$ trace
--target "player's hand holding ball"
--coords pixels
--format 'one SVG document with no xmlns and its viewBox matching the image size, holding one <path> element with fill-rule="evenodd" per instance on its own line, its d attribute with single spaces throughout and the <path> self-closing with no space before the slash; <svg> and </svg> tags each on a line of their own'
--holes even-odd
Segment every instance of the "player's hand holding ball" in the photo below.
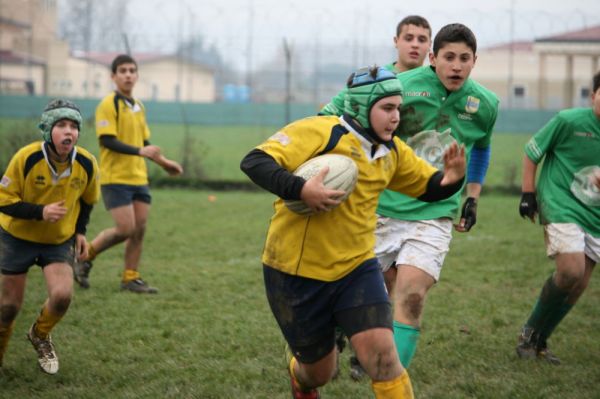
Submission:
<svg viewBox="0 0 600 399">
<path fill-rule="evenodd" d="M 354 161 L 349 157 L 338 154 L 325 154 L 308 160 L 297 168 L 294 174 L 307 180 L 300 193 L 300 200 L 285 200 L 285 204 L 291 211 L 304 216 L 309 216 L 321 212 L 329 211 L 338 206 L 351 194 L 355 187 L 358 179 L 358 169 Z"/>
<path fill-rule="evenodd" d="M 303 187 L 300 195 L 303 202 L 315 213 L 327 211 L 341 203 L 340 198 L 347 192 L 340 190 L 328 189 L 323 183 L 325 177 L 329 171 L 329 167 L 325 166 L 319 173 L 308 180 Z"/>
</svg>

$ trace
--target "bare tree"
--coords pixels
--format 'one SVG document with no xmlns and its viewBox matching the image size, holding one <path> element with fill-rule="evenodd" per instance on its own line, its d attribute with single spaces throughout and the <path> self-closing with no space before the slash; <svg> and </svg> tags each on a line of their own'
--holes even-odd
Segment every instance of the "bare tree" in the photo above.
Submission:
<svg viewBox="0 0 600 399">
<path fill-rule="evenodd" d="M 68 41 L 72 49 L 88 52 L 93 51 L 102 51 L 127 50 L 125 36 L 127 24 L 127 3 L 120 0 L 60 0 L 59 5 L 59 33 L 62 38 Z"/>
</svg>

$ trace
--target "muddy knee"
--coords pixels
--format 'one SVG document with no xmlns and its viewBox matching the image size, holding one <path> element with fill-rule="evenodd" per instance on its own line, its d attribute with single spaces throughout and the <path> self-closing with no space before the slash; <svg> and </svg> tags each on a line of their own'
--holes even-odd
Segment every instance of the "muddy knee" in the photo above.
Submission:
<svg viewBox="0 0 600 399">
<path fill-rule="evenodd" d="M 0 323 L 4 325 L 8 325 L 14 321 L 19 311 L 19 308 L 15 305 L 3 305 L 1 306 L 0 307 Z"/>
</svg>

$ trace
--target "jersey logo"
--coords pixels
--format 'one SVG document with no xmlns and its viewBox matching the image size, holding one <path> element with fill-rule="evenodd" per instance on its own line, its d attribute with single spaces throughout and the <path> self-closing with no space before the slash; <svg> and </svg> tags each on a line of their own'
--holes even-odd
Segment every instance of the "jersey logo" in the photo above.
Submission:
<svg viewBox="0 0 600 399">
<path fill-rule="evenodd" d="M 0 181 L 0 186 L 2 186 L 6 188 L 10 185 L 11 181 L 11 180 L 8 176 L 4 175 Z"/>
<path fill-rule="evenodd" d="M 593 138 L 593 133 L 589 132 L 581 132 L 577 131 L 573 133 L 574 135 L 574 136 L 586 138 Z"/>
<path fill-rule="evenodd" d="M 573 180 L 571 184 L 570 189 L 574 196 L 587 206 L 594 207 L 600 207 L 600 189 L 593 183 L 600 175 L 600 166 L 592 165 L 583 168 L 574 174 Z"/>
<path fill-rule="evenodd" d="M 287 146 L 291 141 L 290 137 L 284 133 L 280 131 L 270 137 L 268 140 L 270 140 L 278 142 L 284 146 Z"/>
<path fill-rule="evenodd" d="M 37 185 L 45 185 L 45 177 L 43 175 L 39 175 L 37 176 L 36 176 L 34 184 Z"/>
<path fill-rule="evenodd" d="M 72 189 L 79 190 L 82 186 L 83 188 L 84 183 L 82 179 L 76 177 L 72 179 L 70 185 Z"/>
<path fill-rule="evenodd" d="M 97 127 L 100 128 L 108 127 L 109 125 L 109 121 L 107 120 L 101 120 L 97 122 Z"/>
<path fill-rule="evenodd" d="M 467 99 L 465 107 L 466 112 L 471 113 L 475 113 L 478 111 L 480 103 L 480 99 L 477 98 L 472 96 L 468 96 Z"/>
<path fill-rule="evenodd" d="M 427 91 L 408 91 L 404 93 L 404 96 L 409 97 L 431 97 L 431 93 Z"/>
</svg>

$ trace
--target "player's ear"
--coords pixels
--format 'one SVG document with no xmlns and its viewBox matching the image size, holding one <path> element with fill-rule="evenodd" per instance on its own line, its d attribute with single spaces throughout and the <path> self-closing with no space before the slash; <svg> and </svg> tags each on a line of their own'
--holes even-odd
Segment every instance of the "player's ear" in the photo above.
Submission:
<svg viewBox="0 0 600 399">
<path fill-rule="evenodd" d="M 432 67 L 436 67 L 435 56 L 433 51 L 430 51 L 429 54 L 429 61 Z"/>
</svg>

